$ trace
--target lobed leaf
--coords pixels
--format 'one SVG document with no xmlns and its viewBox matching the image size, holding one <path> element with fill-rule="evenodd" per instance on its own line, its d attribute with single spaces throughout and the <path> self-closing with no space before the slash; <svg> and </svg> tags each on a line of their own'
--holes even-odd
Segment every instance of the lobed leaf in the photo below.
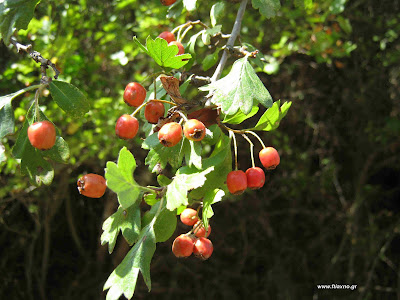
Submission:
<svg viewBox="0 0 400 300">
<path fill-rule="evenodd" d="M 156 242 L 164 242 L 170 238 L 173 234 L 176 228 L 177 222 L 176 211 L 171 211 L 166 208 L 166 201 L 161 201 L 154 204 L 150 210 L 146 212 L 142 219 L 143 227 L 150 223 L 153 218 L 157 215 L 154 225 L 154 229 L 156 240 Z"/>
<path fill-rule="evenodd" d="M 183 167 L 178 170 L 172 182 L 168 186 L 166 194 L 167 203 L 166 207 L 170 210 L 174 210 L 178 208 L 182 205 L 188 205 L 188 200 L 187 193 L 191 190 L 203 186 L 206 180 L 205 174 L 206 175 L 214 170 L 214 166 L 211 166 L 203 171 L 199 172 L 195 169 L 187 167 Z"/>
<path fill-rule="evenodd" d="M 101 238 L 101 245 L 108 243 L 108 250 L 111 255 L 115 246 L 118 235 L 120 231 L 129 245 L 133 245 L 137 240 L 139 236 L 141 227 L 140 209 L 139 205 L 132 205 L 128 208 L 124 209 L 120 206 L 116 212 L 105 220 L 102 227 L 103 231 Z"/>
<path fill-rule="evenodd" d="M 234 115 L 239 109 L 246 115 L 250 113 L 254 104 L 253 103 L 254 99 L 266 107 L 271 107 L 273 102 L 271 97 L 268 91 L 263 84 L 248 61 L 248 57 L 247 56 L 236 61 L 233 65 L 231 70 L 227 76 L 210 84 L 200 88 L 203 91 L 211 91 L 213 94 L 211 102 L 221 107 L 223 113 L 227 115 Z"/>
<path fill-rule="evenodd" d="M 150 267 L 150 263 L 156 248 L 156 240 L 154 226 L 156 219 L 155 217 L 151 222 L 141 230 L 138 241 L 127 254 L 123 260 L 111 274 L 104 285 L 103 290 L 110 289 L 107 293 L 106 300 L 118 300 L 122 294 L 128 299 L 132 298 L 136 285 L 138 275 L 140 271 L 149 290 L 151 290 Z"/>
<path fill-rule="evenodd" d="M 222 122 L 224 123 L 235 124 L 239 124 L 243 122 L 245 120 L 250 118 L 256 114 L 258 112 L 259 108 L 258 106 L 253 106 L 251 110 L 247 115 L 240 111 L 241 110 L 237 111 L 234 115 L 224 115 Z"/>
<path fill-rule="evenodd" d="M 125 147 L 120 150 L 118 161 L 118 165 L 113 162 L 107 162 L 106 166 L 106 170 L 105 177 L 107 181 L 107 186 L 117 194 L 119 203 L 122 207 L 122 208 L 126 209 L 137 202 L 140 198 L 140 193 L 144 190 L 148 191 L 136 183 L 133 177 L 133 173 L 136 168 L 136 163 L 134 158 L 130 151 Z"/>
<path fill-rule="evenodd" d="M 154 40 L 149 36 L 146 41 L 146 47 L 138 41 L 136 37 L 134 37 L 134 42 L 146 53 L 153 58 L 156 63 L 162 67 L 169 68 L 178 69 L 182 67 L 188 63 L 191 57 L 191 55 L 187 53 L 179 55 L 177 55 L 179 51 L 177 45 L 168 45 L 167 41 L 163 39 L 158 37 Z"/>
<path fill-rule="evenodd" d="M 168 163 L 174 168 L 178 168 L 182 163 L 183 158 L 185 154 L 185 148 L 183 143 L 186 139 L 182 138 L 182 140 L 176 145 L 172 147 L 165 147 L 159 142 L 157 133 L 153 133 L 153 134 L 146 138 L 142 144 L 142 148 L 145 149 L 150 150 L 145 160 L 145 164 L 149 166 L 149 170 L 152 172 L 159 172 L 160 170 L 165 168 Z"/>
</svg>

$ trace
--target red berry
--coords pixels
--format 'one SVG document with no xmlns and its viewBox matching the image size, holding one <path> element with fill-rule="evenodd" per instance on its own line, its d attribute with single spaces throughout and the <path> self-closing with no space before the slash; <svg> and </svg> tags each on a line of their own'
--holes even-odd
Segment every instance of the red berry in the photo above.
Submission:
<svg viewBox="0 0 400 300">
<path fill-rule="evenodd" d="M 210 235 L 211 231 L 211 227 L 212 226 L 208 225 L 208 229 L 207 232 L 203 224 L 199 225 L 199 224 L 200 221 L 193 226 L 193 228 L 197 228 L 194 231 L 195 236 L 198 237 L 206 237 L 206 238 Z"/>
<path fill-rule="evenodd" d="M 229 190 L 231 194 L 237 195 L 241 194 L 246 190 L 247 186 L 247 178 L 245 173 L 241 170 L 236 170 L 230 172 L 227 177 L 227 182 L 228 190 Z"/>
<path fill-rule="evenodd" d="M 172 251 L 176 257 L 188 257 L 193 253 L 194 243 L 194 238 L 190 236 L 185 234 L 182 234 L 176 238 L 173 243 L 172 247 Z"/>
<path fill-rule="evenodd" d="M 140 84 L 136 82 L 130 82 L 126 87 L 123 96 L 124 101 L 130 106 L 138 107 L 139 106 L 143 103 L 146 97 L 146 91 L 144 87 Z"/>
<path fill-rule="evenodd" d="M 139 128 L 139 124 L 138 120 L 134 117 L 130 115 L 126 114 L 124 114 L 117 120 L 115 128 L 115 132 L 118 137 L 122 139 L 131 139 L 135 137 L 137 133 Z"/>
<path fill-rule="evenodd" d="M 262 188 L 265 182 L 265 174 L 263 170 L 261 168 L 257 167 L 253 167 L 246 170 L 247 184 L 248 188 L 253 189 L 257 189 Z"/>
<path fill-rule="evenodd" d="M 167 6 L 169 6 L 175 3 L 177 1 L 175 0 L 160 0 L 162 5 Z"/>
<path fill-rule="evenodd" d="M 54 126 L 51 122 L 47 121 L 36 122 L 30 125 L 27 130 L 28 138 L 32 146 L 38 149 L 43 150 L 47 150 L 53 147 L 55 143 L 56 139 L 56 131 Z"/>
<path fill-rule="evenodd" d="M 276 149 L 272 147 L 265 147 L 267 148 L 263 148 L 259 153 L 259 157 L 262 164 L 267 170 L 274 169 L 279 165 L 280 161 L 280 157 Z"/>
<path fill-rule="evenodd" d="M 200 121 L 196 119 L 190 119 L 184 124 L 184 128 L 183 129 L 185 137 L 193 141 L 201 141 L 204 137 L 206 133 L 206 128 L 204 124 Z"/>
<path fill-rule="evenodd" d="M 176 40 L 174 34 L 168 31 L 163 31 L 165 32 L 160 33 L 158 37 L 159 37 L 167 41 L 167 43 L 169 43 Z"/>
<path fill-rule="evenodd" d="M 96 174 L 91 173 L 85 175 L 78 179 L 77 183 L 79 192 L 83 195 L 92 198 L 99 198 L 103 196 L 105 192 L 107 186 L 106 185 L 106 181 L 104 177 Z"/>
<path fill-rule="evenodd" d="M 211 255 L 213 251 L 213 246 L 212 242 L 208 239 L 204 237 L 201 237 L 197 239 L 198 240 L 194 243 L 193 254 L 196 256 L 204 260 L 208 259 Z"/>
<path fill-rule="evenodd" d="M 172 122 L 164 124 L 158 132 L 158 138 L 161 144 L 162 144 L 167 147 L 172 147 L 179 143 L 179 142 L 182 138 L 182 129 L 181 125 L 175 122 Z"/>
<path fill-rule="evenodd" d="M 152 124 L 157 124 L 159 119 L 159 118 L 164 116 L 165 109 L 163 103 L 156 101 L 150 101 L 146 104 L 145 108 L 144 115 L 147 121 Z"/>
<path fill-rule="evenodd" d="M 185 53 L 185 50 L 182 44 L 183 43 L 181 43 L 177 41 L 173 41 L 168 44 L 170 45 L 176 45 L 178 47 L 178 51 L 177 55 L 180 55 Z"/>
<path fill-rule="evenodd" d="M 198 221 L 197 212 L 197 211 L 191 208 L 186 208 L 180 215 L 180 219 L 183 224 L 187 225 L 192 226 Z"/>
</svg>

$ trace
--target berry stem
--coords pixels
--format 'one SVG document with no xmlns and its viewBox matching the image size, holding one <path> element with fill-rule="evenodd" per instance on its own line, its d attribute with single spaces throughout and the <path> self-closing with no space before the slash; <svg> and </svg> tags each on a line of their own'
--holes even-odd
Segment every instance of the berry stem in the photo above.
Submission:
<svg viewBox="0 0 400 300">
<path fill-rule="evenodd" d="M 197 21 L 190 21 L 184 24 L 178 26 L 171 31 L 171 33 L 175 33 L 177 31 L 181 29 L 179 28 L 183 28 L 191 26 L 193 27 L 193 25 L 201 25 L 203 28 L 208 29 L 209 27 L 205 24 L 199 20 L 195 20 Z"/>
<path fill-rule="evenodd" d="M 238 170 L 238 166 L 237 151 L 237 144 L 235 134 L 233 131 L 229 131 L 229 134 L 232 139 L 233 139 L 234 145 L 234 149 L 235 165 L 235 170 Z"/>
<path fill-rule="evenodd" d="M 143 103 L 138 107 L 136 109 L 131 115 L 133 117 L 148 103 L 146 102 Z"/>
<path fill-rule="evenodd" d="M 153 99 L 150 101 L 160 102 L 169 104 L 173 106 L 177 106 L 177 104 L 173 102 L 165 100 L 157 99 Z"/>
<path fill-rule="evenodd" d="M 254 132 L 250 130 L 246 130 L 245 133 L 247 133 L 251 134 L 257 138 L 261 144 L 263 148 L 267 148 L 266 147 L 261 138 Z"/>
<path fill-rule="evenodd" d="M 187 122 L 188 120 L 185 114 L 184 115 L 181 111 L 177 110 L 177 111 L 184 121 Z"/>
<path fill-rule="evenodd" d="M 253 169 L 255 167 L 254 156 L 254 145 L 248 137 L 244 134 L 241 135 L 247 140 L 250 145 L 250 149 L 251 157 L 252 165 Z"/>
<path fill-rule="evenodd" d="M 180 37 L 179 35 L 179 39 L 178 37 L 177 41 L 181 42 L 189 31 L 194 27 L 191 25 L 187 28 L 186 29 Z"/>
<path fill-rule="evenodd" d="M 156 80 L 156 78 L 153 78 L 154 90 L 154 96 L 155 100 L 157 98 L 156 94 L 157 96 Z"/>
</svg>

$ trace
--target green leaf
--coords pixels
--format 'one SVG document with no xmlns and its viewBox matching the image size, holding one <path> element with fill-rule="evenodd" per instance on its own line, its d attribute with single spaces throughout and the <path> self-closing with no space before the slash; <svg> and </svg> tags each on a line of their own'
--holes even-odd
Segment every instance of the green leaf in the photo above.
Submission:
<svg viewBox="0 0 400 300">
<path fill-rule="evenodd" d="M 112 190 L 118 195 L 118 200 L 122 208 L 126 209 L 137 202 L 140 198 L 140 194 L 142 190 L 148 191 L 136 183 L 133 177 L 133 173 L 136 168 L 136 163 L 134 158 L 130 151 L 125 147 L 120 150 L 118 161 L 118 165 L 113 162 L 107 162 L 106 166 L 106 170 L 105 177 L 107 181 L 107 186 Z"/>
<path fill-rule="evenodd" d="M 202 146 L 200 142 L 195 142 L 187 139 L 186 138 L 184 142 L 185 148 L 185 158 L 186 164 L 190 166 L 194 166 L 198 169 L 202 169 L 202 159 L 201 154 L 202 150 Z"/>
<path fill-rule="evenodd" d="M 239 124 L 241 123 L 245 120 L 253 116 L 258 112 L 259 108 L 258 106 L 253 106 L 249 114 L 246 115 L 240 111 L 238 111 L 233 115 L 224 115 L 224 117 L 222 121 L 224 123 L 235 124 Z"/>
<path fill-rule="evenodd" d="M 47 157 L 57 162 L 61 163 L 65 163 L 69 160 L 70 156 L 70 151 L 67 143 L 62 137 L 58 136 L 57 135 L 55 144 L 52 148 L 48 150 L 42 151 L 43 156 Z"/>
<path fill-rule="evenodd" d="M 120 231 L 129 245 L 133 245 L 137 240 L 139 236 L 141 227 L 140 209 L 139 205 L 133 205 L 128 208 L 124 209 L 120 206 L 116 212 L 105 220 L 102 227 L 103 231 L 101 238 L 101 245 L 108 243 L 108 249 L 110 254 L 112 253 L 115 246 L 118 235 Z"/>
<path fill-rule="evenodd" d="M 280 104 L 280 100 L 278 100 L 263 114 L 254 128 L 251 128 L 251 130 L 255 130 L 270 131 L 276 129 L 279 125 L 280 121 L 284 118 L 288 111 L 290 107 L 292 102 L 285 102 L 281 107 Z"/>
<path fill-rule="evenodd" d="M 177 224 L 176 211 L 171 211 L 166 208 L 165 201 L 161 201 L 154 204 L 150 210 L 143 215 L 142 223 L 145 227 L 154 217 L 158 213 L 154 225 L 154 229 L 156 240 L 156 242 L 164 242 L 170 238 L 174 232 Z"/>
<path fill-rule="evenodd" d="M 24 89 L 22 89 L 14 93 L 0 97 L 0 139 L 9 134 L 13 134 L 14 132 L 14 114 L 11 103 L 13 99 L 25 92 L 39 87 L 39 85 L 35 85 Z"/>
<path fill-rule="evenodd" d="M 210 15 L 211 23 L 213 27 L 217 24 L 218 20 L 224 15 L 225 9 L 225 3 L 223 2 L 216 2 L 212 7 L 210 11 Z"/>
<path fill-rule="evenodd" d="M 201 172 L 197 172 L 192 169 L 188 167 L 183 167 L 178 170 L 170 185 L 169 184 L 166 192 L 167 206 L 168 210 L 174 210 L 178 208 L 182 205 L 188 205 L 188 200 L 187 193 L 191 190 L 200 187 L 205 183 L 206 179 L 205 175 L 206 175 L 214 170 L 214 166 L 210 166 L 210 167 Z"/>
<path fill-rule="evenodd" d="M 145 47 L 135 39 L 136 44 L 138 44 L 140 48 L 153 58 L 156 63 L 162 67 L 169 68 L 178 69 L 182 67 L 187 64 L 192 55 L 187 53 L 185 54 L 177 55 L 179 51 L 177 45 L 168 45 L 167 41 L 163 39 L 158 37 L 154 40 L 149 36 L 146 41 L 146 47 Z"/>
<path fill-rule="evenodd" d="M 10 99 L 10 101 L 4 104 L 0 109 L 0 139 L 9 134 L 13 134 L 14 132 L 14 112 L 12 108 L 11 101 Z"/>
<path fill-rule="evenodd" d="M 205 71 L 206 71 L 212 67 L 217 63 L 219 56 L 220 55 L 218 55 L 221 49 L 219 48 L 217 48 L 214 52 L 214 53 L 207 55 L 204 59 L 202 64 L 204 72 Z"/>
<path fill-rule="evenodd" d="M 145 149 L 150 150 L 145 160 L 145 164 L 149 166 L 149 170 L 152 172 L 160 173 L 160 169 L 161 170 L 165 168 L 168 163 L 175 169 L 180 167 L 185 153 L 185 148 L 183 144 L 185 140 L 184 138 L 176 145 L 172 147 L 165 147 L 159 142 L 157 133 L 153 133 L 153 134 L 146 138 L 142 144 L 142 148 Z"/>
<path fill-rule="evenodd" d="M 85 113 L 89 111 L 90 106 L 88 101 L 81 91 L 73 85 L 66 82 L 60 81 L 52 81 L 49 85 L 49 90 L 54 100 L 60 108 L 68 114 L 73 117 L 82 117 Z"/>
<path fill-rule="evenodd" d="M 208 226 L 208 219 L 210 219 L 214 214 L 211 205 L 215 203 L 220 202 L 225 194 L 224 190 L 218 189 L 213 189 L 215 190 L 211 190 L 207 191 L 203 199 L 202 220 L 204 224 L 204 227 L 207 228 Z"/>
<path fill-rule="evenodd" d="M 15 29 L 26 29 L 33 16 L 34 11 L 36 6 L 41 0 L 12 0 L 4 1 L 4 0 L 0 2 L 0 38 L 2 38 L 7 46 L 11 37 Z"/>
<path fill-rule="evenodd" d="M 118 300 L 122 294 L 128 299 L 132 298 L 136 285 L 138 275 L 140 271 L 149 290 L 151 290 L 150 267 L 150 263 L 156 248 L 156 239 L 154 229 L 154 224 L 157 218 L 154 218 L 149 224 L 142 229 L 138 241 L 127 254 L 123 260 L 111 274 L 104 285 L 103 290 L 109 289 L 105 300 Z"/>
<path fill-rule="evenodd" d="M 252 4 L 253 8 L 258 9 L 259 9 L 260 13 L 266 17 L 269 18 L 276 16 L 278 10 L 280 9 L 281 5 L 279 0 L 252 0 Z"/>
<path fill-rule="evenodd" d="M 228 75 L 221 79 L 199 89 L 203 91 L 212 91 L 213 95 L 211 102 L 221 107 L 223 113 L 227 115 L 234 115 L 239 109 L 246 115 L 250 113 L 254 104 L 253 103 L 253 98 L 266 107 L 272 106 L 273 101 L 268 91 L 263 84 L 248 61 L 248 57 L 247 56 L 236 61 Z"/>
<path fill-rule="evenodd" d="M 232 170 L 232 156 L 230 146 L 230 139 L 225 135 L 221 133 L 221 137 L 214 147 L 214 150 L 208 158 L 203 159 L 202 166 L 204 170 L 212 166 L 214 170 L 206 175 L 207 180 L 205 181 L 204 185 L 191 191 L 189 195 L 191 199 L 198 200 L 202 199 L 209 191 L 219 188 L 226 187 L 225 183 L 227 174 Z M 192 168 L 193 173 L 196 169 Z"/>
</svg>

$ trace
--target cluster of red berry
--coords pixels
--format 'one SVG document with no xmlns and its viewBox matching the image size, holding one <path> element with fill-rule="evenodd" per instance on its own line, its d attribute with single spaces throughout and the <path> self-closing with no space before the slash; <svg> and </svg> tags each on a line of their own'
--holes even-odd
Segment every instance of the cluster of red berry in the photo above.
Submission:
<svg viewBox="0 0 400 300">
<path fill-rule="evenodd" d="M 183 130 L 179 123 L 175 122 L 170 122 L 163 125 L 158 132 L 158 138 L 161 144 L 167 147 L 172 147 L 179 143 L 183 135 L 190 140 L 195 141 L 201 141 L 204 137 L 206 133 L 206 127 L 202 122 L 196 119 L 189 119 L 184 123 Z M 124 114 L 117 121 L 115 131 L 117 136 L 123 139 L 130 139 L 136 136 L 139 128 L 139 122 L 133 115 L 139 111 L 137 109 L 132 115 Z M 146 97 L 146 91 L 142 85 L 136 82 L 131 82 L 126 86 L 123 97 L 125 102 L 130 106 L 141 108 Z M 157 124 L 160 118 L 164 116 L 165 110 L 162 100 L 153 99 L 155 100 L 148 101 L 145 105 L 144 115 L 147 121 L 152 124 Z"/>
<path fill-rule="evenodd" d="M 245 171 L 239 170 L 235 170 L 230 172 L 227 177 L 227 187 L 231 194 L 238 195 L 243 193 L 247 188 L 254 189 L 258 189 L 264 186 L 265 180 L 265 173 L 261 168 L 257 167 L 251 167 Z M 262 164 L 267 170 L 275 169 L 280 162 L 280 157 L 276 149 L 272 147 L 264 147 L 259 153 L 259 157 Z"/>
<path fill-rule="evenodd" d="M 180 214 L 180 219 L 182 223 L 189 226 L 193 226 L 192 230 L 185 234 L 179 235 L 174 241 L 172 247 L 172 251 L 176 257 L 188 257 L 193 254 L 198 257 L 204 260 L 208 259 L 211 255 L 213 251 L 213 244 L 208 238 L 211 232 L 211 228 L 210 224 L 206 230 L 203 224 L 199 219 L 197 211 L 191 208 L 187 208 Z"/>
</svg>

